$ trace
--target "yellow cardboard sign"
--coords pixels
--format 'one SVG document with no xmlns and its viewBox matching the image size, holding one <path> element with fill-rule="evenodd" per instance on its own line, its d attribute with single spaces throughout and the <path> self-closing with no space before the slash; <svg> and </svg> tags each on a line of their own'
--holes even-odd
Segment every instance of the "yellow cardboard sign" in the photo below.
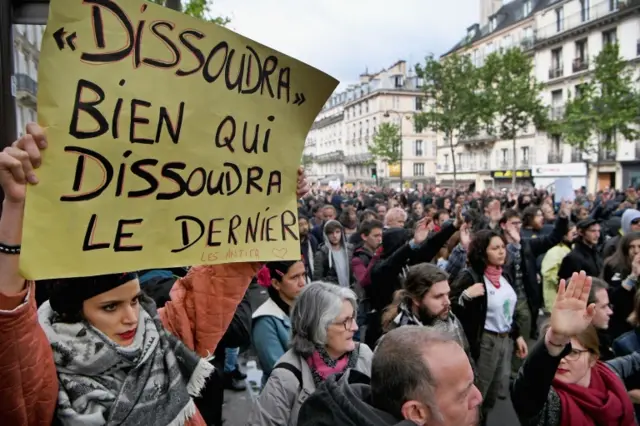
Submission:
<svg viewBox="0 0 640 426">
<path fill-rule="evenodd" d="M 41 183 L 28 189 L 20 269 L 27 279 L 84 276 L 162 267 L 300 258 L 297 221 L 296 179 L 305 137 L 315 117 L 337 85 L 337 80 L 305 64 L 226 29 L 141 0 L 52 0 L 39 63 L 38 116 L 50 142 L 38 174 Z"/>
</svg>

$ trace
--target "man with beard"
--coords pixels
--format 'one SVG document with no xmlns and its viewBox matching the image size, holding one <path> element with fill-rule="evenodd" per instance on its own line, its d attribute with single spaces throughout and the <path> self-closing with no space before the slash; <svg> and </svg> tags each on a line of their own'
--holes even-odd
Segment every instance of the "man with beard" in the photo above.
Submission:
<svg viewBox="0 0 640 426">
<path fill-rule="evenodd" d="M 451 310 L 451 303 L 449 299 L 450 289 L 448 281 L 449 275 L 437 266 L 429 263 L 422 263 L 409 267 L 402 289 L 396 292 L 393 303 L 385 310 L 382 321 L 384 331 L 387 332 L 396 328 L 409 325 L 423 326 L 452 335 L 471 359 L 468 343 L 461 324 Z"/>
<path fill-rule="evenodd" d="M 454 337 L 427 327 L 403 326 L 391 331 L 382 338 L 374 353 L 371 369 L 371 378 L 354 370 L 347 370 L 344 374 L 331 376 L 303 403 L 298 416 L 297 426 L 413 426 L 417 425 L 434 426 L 478 426 L 482 397 L 474 382 L 474 374 L 468 359 Z"/>
</svg>

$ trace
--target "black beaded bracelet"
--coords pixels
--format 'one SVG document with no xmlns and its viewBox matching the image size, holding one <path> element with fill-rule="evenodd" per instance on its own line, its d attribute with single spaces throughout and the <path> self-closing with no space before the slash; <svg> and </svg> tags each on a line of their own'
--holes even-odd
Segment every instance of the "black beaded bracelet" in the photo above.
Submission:
<svg viewBox="0 0 640 426">
<path fill-rule="evenodd" d="M 20 254 L 21 250 L 21 245 L 7 245 L 3 243 L 0 243 L 0 253 L 14 255 Z"/>
</svg>

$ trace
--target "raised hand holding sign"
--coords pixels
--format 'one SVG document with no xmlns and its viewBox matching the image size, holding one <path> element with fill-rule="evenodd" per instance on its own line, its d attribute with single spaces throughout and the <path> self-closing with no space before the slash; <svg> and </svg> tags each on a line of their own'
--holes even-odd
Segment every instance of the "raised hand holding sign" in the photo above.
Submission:
<svg viewBox="0 0 640 426">
<path fill-rule="evenodd" d="M 28 189 L 21 257 L 21 274 L 30 279 L 94 275 L 119 271 L 189 265 L 299 258 L 296 198 L 309 189 L 298 166 L 307 132 L 338 81 L 309 66 L 225 29 L 141 0 L 52 0 L 40 58 L 38 117 L 49 144 L 38 173 L 41 183 Z"/>
</svg>

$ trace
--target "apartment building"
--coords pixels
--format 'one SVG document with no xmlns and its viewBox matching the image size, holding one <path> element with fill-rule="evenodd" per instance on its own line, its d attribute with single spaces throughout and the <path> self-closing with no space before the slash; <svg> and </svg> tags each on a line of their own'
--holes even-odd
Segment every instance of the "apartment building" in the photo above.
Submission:
<svg viewBox="0 0 640 426">
<path fill-rule="evenodd" d="M 307 137 L 304 152 L 311 163 L 308 167 L 311 178 L 323 184 L 337 181 L 348 184 L 375 183 L 374 175 L 391 185 L 399 187 L 402 180 L 405 186 L 435 182 L 435 169 L 436 151 L 435 134 L 428 131 L 417 133 L 414 128 L 413 116 L 422 109 L 422 94 L 417 77 L 409 70 L 405 61 L 400 61 L 375 74 L 363 73 L 358 84 L 352 85 L 345 90 L 333 94 L 316 119 Z M 399 127 L 402 139 L 402 160 L 400 164 L 391 165 L 374 161 L 369 151 L 369 147 L 380 124 L 386 122 L 396 123 Z"/>
<path fill-rule="evenodd" d="M 546 85 L 543 94 L 544 101 L 550 108 L 551 120 L 563 117 L 566 100 L 579 93 L 580 85 L 589 79 L 593 70 L 593 59 L 607 43 L 619 42 L 621 56 L 635 67 L 640 57 L 640 0 L 544 0 L 546 4 L 534 14 L 536 33 L 534 43 L 536 79 Z M 621 188 L 630 184 L 640 185 L 640 148 L 636 141 L 626 141 L 621 135 L 617 135 L 617 151 L 601 151 L 598 159 L 596 155 L 584 157 L 581 153 L 564 144 L 559 135 L 539 134 L 536 146 L 534 173 L 536 186 L 547 186 L 558 176 L 571 176 L 575 188 L 584 185 L 590 190 L 610 186 Z M 591 166 L 598 162 L 600 171 Z M 587 161 L 592 165 L 587 168 Z"/>
<path fill-rule="evenodd" d="M 12 80 L 12 93 L 15 99 L 15 103 L 18 135 L 23 136 L 27 122 L 35 122 L 37 118 L 37 79 L 39 55 L 42 38 L 44 31 L 44 26 L 36 25 L 21 25 L 13 25 L 14 69 L 14 74 Z"/>
<path fill-rule="evenodd" d="M 457 183 L 464 185 L 475 183 L 477 191 L 490 187 L 507 187 L 511 185 L 515 157 L 517 182 L 524 184 L 531 182 L 532 166 L 536 161 L 536 129 L 532 127 L 518 136 L 515 156 L 512 140 L 500 140 L 496 137 L 483 132 L 475 136 L 461 140 L 454 140 L 453 153 L 449 144 L 441 138 L 438 140 L 437 157 L 437 180 L 440 185 L 449 186 L 453 180 L 453 165 L 455 161 Z M 482 66 L 486 57 L 496 51 L 518 46 L 527 51 L 532 50 L 534 39 L 534 16 L 547 0 L 516 0 L 506 3 L 494 0 L 480 0 L 481 12 L 481 21 L 469 27 L 466 34 L 461 41 L 442 57 L 455 53 L 468 55 L 476 66 Z"/>
</svg>

